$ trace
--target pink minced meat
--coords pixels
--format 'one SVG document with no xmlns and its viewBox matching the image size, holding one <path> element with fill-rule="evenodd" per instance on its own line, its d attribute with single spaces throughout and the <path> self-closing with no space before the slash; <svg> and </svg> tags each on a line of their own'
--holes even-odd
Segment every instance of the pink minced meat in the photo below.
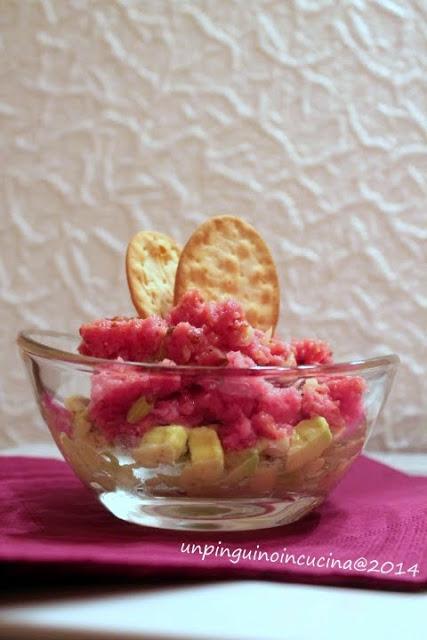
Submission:
<svg viewBox="0 0 427 640">
<path fill-rule="evenodd" d="M 175 374 L 145 372 L 127 365 L 115 364 L 111 366 L 105 366 L 92 375 L 91 388 L 91 396 L 89 406 L 89 416 L 103 431 L 109 439 L 133 430 L 125 420 L 129 409 L 136 400 L 142 396 L 149 398 L 161 399 L 179 390 L 181 385 L 180 376 Z M 138 429 L 136 426 L 132 428 L 136 433 Z"/>
<path fill-rule="evenodd" d="M 328 364 L 332 363 L 332 352 L 328 344 L 320 340 L 302 339 L 304 340 L 295 340 L 292 344 L 292 350 L 295 356 L 297 365 Z"/>
<path fill-rule="evenodd" d="M 364 418 L 364 409 L 362 400 L 366 385 L 365 379 L 356 376 L 349 376 L 345 377 L 329 377 L 324 380 L 314 387 L 305 387 L 302 394 L 302 412 L 304 419 L 322 415 L 328 422 L 332 430 L 337 430 L 346 427 L 349 432 L 358 426 Z"/>
<path fill-rule="evenodd" d="M 291 346 L 276 339 L 271 339 L 262 331 L 254 330 L 246 320 L 241 305 L 232 300 L 206 303 L 196 291 L 187 292 L 165 320 L 155 315 L 146 319 L 117 317 L 110 319 L 103 319 L 82 325 L 80 329 L 81 341 L 78 351 L 84 355 L 110 359 L 121 358 L 126 361 L 139 362 L 152 362 L 168 358 L 178 364 L 194 364 L 208 366 L 220 366 L 227 363 L 227 353 L 236 351 L 251 358 L 252 364 L 264 366 L 290 366 L 295 364 L 295 357 Z"/>
<path fill-rule="evenodd" d="M 286 343 L 250 326 L 239 303 L 233 300 L 206 303 L 196 291 L 187 293 L 165 319 L 155 316 L 147 318 L 117 318 L 100 320 L 81 326 L 80 353 L 114 361 L 109 365 L 102 365 L 92 377 L 92 387 L 89 411 L 92 420 L 111 442 L 136 439 L 155 425 L 182 424 L 190 427 L 216 423 L 224 449 L 236 449 L 251 446 L 261 437 L 276 439 L 290 432 L 300 419 L 321 415 L 327 419 L 332 429 L 351 428 L 363 420 L 362 397 L 365 383 L 359 378 L 325 378 L 317 385 L 290 384 L 273 376 L 259 375 L 256 369 L 260 366 L 292 367 L 296 365 L 325 364 L 332 362 L 332 354 L 328 344 L 318 340 L 303 340 Z M 209 375 L 195 372 L 158 373 L 122 364 L 123 360 L 134 362 L 155 362 L 168 365 L 200 365 L 212 367 Z M 128 408 L 142 395 L 153 405 L 149 414 L 136 423 L 127 423 Z"/>
<path fill-rule="evenodd" d="M 100 358 L 113 359 L 120 358 L 127 361 L 142 362 L 151 362 L 157 360 L 168 328 L 167 322 L 161 318 L 154 316 L 146 319 L 118 317 L 109 319 L 101 319 L 90 323 L 84 324 L 79 328 L 82 341 L 78 349 L 81 354 Z"/>
<path fill-rule="evenodd" d="M 366 381 L 362 378 L 357 376 L 349 377 L 333 378 L 328 379 L 326 383 L 331 399 L 338 404 L 341 415 L 348 430 L 352 430 L 356 428 L 364 418 L 364 409 L 362 399 L 363 394 L 366 389 Z"/>
</svg>

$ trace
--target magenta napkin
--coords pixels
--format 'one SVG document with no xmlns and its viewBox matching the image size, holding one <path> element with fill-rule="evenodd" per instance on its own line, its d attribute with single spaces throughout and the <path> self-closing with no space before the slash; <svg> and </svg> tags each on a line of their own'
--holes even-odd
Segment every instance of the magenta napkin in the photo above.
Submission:
<svg viewBox="0 0 427 640">
<path fill-rule="evenodd" d="M 401 589 L 422 589 L 427 587 L 427 478 L 409 476 L 361 456 L 354 464 L 351 470 L 322 506 L 299 522 L 287 526 L 249 532 L 213 532 L 208 533 L 168 531 L 137 526 L 116 519 L 99 504 L 94 494 L 83 486 L 63 461 L 21 457 L 0 458 L 0 562 L 9 575 L 15 571 L 33 581 L 51 572 L 58 576 L 89 576 L 215 578 L 266 578 L 287 581 Z"/>
</svg>

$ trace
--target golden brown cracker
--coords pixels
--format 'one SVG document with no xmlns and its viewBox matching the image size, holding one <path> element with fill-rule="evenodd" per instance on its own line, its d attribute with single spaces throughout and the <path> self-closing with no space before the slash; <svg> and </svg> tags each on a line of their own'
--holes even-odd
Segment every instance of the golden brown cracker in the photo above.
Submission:
<svg viewBox="0 0 427 640">
<path fill-rule="evenodd" d="M 170 309 L 173 302 L 175 275 L 180 253 L 180 249 L 173 239 L 162 233 L 153 231 L 141 231 L 134 236 L 129 243 L 126 255 L 126 274 L 131 298 L 139 316 L 145 318 L 151 315 L 157 315 L 164 316 Z"/>
<path fill-rule="evenodd" d="M 176 304 L 185 292 L 192 289 L 198 290 L 205 299 L 215 301 L 229 297 L 236 298 L 242 305 L 245 311 L 247 320 L 255 327 L 265 330 L 274 329 L 278 321 L 280 301 L 279 281 L 275 265 L 267 245 L 252 226 L 240 218 L 232 216 L 220 216 L 209 219 L 198 227 L 190 238 L 182 251 L 176 274 L 174 300 Z"/>
</svg>

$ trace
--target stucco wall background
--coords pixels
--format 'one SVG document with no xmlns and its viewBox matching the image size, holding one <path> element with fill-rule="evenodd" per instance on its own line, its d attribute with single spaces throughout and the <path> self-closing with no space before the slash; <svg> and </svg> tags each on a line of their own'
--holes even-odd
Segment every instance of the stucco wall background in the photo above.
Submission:
<svg viewBox="0 0 427 640">
<path fill-rule="evenodd" d="M 82 321 L 98 316 L 131 312 L 123 268 L 123 254 L 129 236 L 141 228 L 158 228 L 184 241 L 198 221 L 217 213 L 237 213 L 256 225 L 270 244 L 280 270 L 283 295 L 281 329 L 284 336 L 316 335 L 331 340 L 338 358 L 397 352 L 403 360 L 388 408 L 371 441 L 371 448 L 427 448 L 426 389 L 426 157 L 426 2 L 396 0 L 192 1 L 91 1 L 80 0 L 0 1 L 1 58 L 0 111 L 2 170 L 0 240 L 1 315 L 0 334 L 2 356 L 0 445 L 49 439 L 37 413 L 14 342 L 16 329 L 28 325 L 75 332 Z"/>
</svg>

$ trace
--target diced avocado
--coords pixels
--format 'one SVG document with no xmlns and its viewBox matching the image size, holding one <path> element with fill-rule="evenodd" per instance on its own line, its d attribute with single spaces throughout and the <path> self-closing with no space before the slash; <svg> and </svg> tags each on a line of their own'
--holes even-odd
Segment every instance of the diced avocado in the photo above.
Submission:
<svg viewBox="0 0 427 640">
<path fill-rule="evenodd" d="M 252 458 L 254 454 L 258 456 L 259 454 L 257 447 L 252 447 L 236 450 L 226 451 L 224 454 L 224 458 L 225 466 L 227 470 L 231 470 L 239 466 L 243 463 L 249 458 Z"/>
<path fill-rule="evenodd" d="M 230 470 L 224 479 L 224 483 L 226 486 L 235 484 L 249 477 L 256 471 L 259 461 L 259 454 L 256 448 L 251 448 L 239 452 L 226 454 L 226 465 Z"/>
<path fill-rule="evenodd" d="M 93 426 L 89 418 L 88 411 L 88 400 L 82 396 L 73 395 L 75 396 L 70 396 L 65 399 L 64 404 L 67 410 L 71 412 L 72 418 L 73 429 L 72 431 L 73 439 L 90 439 L 90 433 Z"/>
<path fill-rule="evenodd" d="M 209 481 L 215 480 L 221 476 L 224 470 L 224 455 L 221 443 L 214 428 L 203 426 L 190 429 L 189 438 L 189 446 L 191 461 L 191 466 L 196 476 L 200 476 L 205 478 Z"/>
<path fill-rule="evenodd" d="M 82 438 L 88 438 L 92 428 L 92 424 L 89 419 L 86 410 L 78 413 L 74 414 L 73 419 L 73 437 L 81 439 Z"/>
<path fill-rule="evenodd" d="M 190 429 L 189 436 L 189 446 L 191 462 L 189 462 L 185 465 L 179 478 L 179 487 L 189 495 L 202 495 L 206 496 L 209 491 L 218 492 L 218 484 L 224 473 L 224 455 L 221 443 L 215 429 L 207 426 L 203 426 Z"/>
<path fill-rule="evenodd" d="M 155 467 L 161 464 L 173 464 L 183 455 L 187 448 L 188 430 L 186 427 L 179 425 L 170 425 L 166 426 L 157 426 L 148 431 L 143 437 L 138 447 L 132 450 L 135 461 L 145 467 Z"/>
<path fill-rule="evenodd" d="M 89 403 L 89 399 L 83 396 L 74 395 L 68 397 L 64 399 L 64 404 L 67 410 L 75 414 L 79 413 L 84 412 L 87 407 Z"/>
<path fill-rule="evenodd" d="M 128 423 L 133 424 L 138 422 L 147 416 L 150 412 L 153 406 L 153 403 L 148 401 L 145 396 L 141 396 L 132 404 L 127 413 L 126 419 Z"/>
<path fill-rule="evenodd" d="M 95 464 L 86 453 L 86 448 L 78 444 L 65 433 L 61 433 L 59 436 L 59 440 L 62 452 L 64 456 L 79 477 L 87 484 L 91 483 L 93 472 L 92 466 L 96 468 L 98 461 L 98 454 L 93 452 Z"/>
<path fill-rule="evenodd" d="M 322 417 L 316 417 L 299 422 L 296 426 L 292 436 L 287 458 L 286 469 L 287 473 L 293 472 L 309 462 L 319 457 L 332 441 L 332 435 L 327 421 Z"/>
</svg>

